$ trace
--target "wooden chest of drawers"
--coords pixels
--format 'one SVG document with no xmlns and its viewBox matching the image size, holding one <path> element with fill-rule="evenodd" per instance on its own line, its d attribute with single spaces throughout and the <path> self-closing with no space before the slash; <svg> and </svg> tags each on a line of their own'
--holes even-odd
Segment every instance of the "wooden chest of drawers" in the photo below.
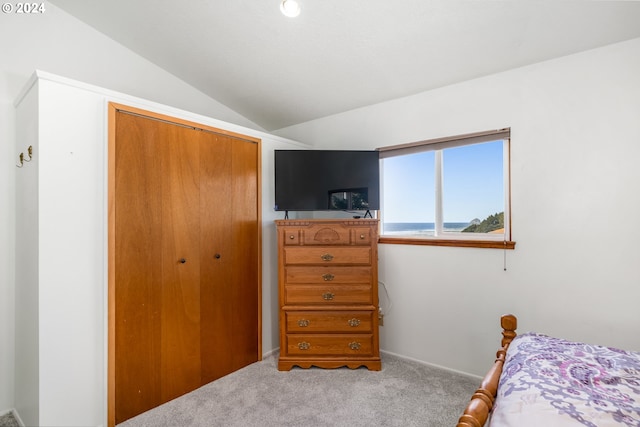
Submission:
<svg viewBox="0 0 640 427">
<path fill-rule="evenodd" d="M 278 235 L 278 257 L 280 324 L 280 354 L 278 370 L 290 370 L 293 366 L 331 368 L 346 366 L 353 368 L 364 366 L 371 370 L 380 370 L 378 323 L 377 258 L 378 220 L 372 219 L 348 220 L 276 220 Z"/>
</svg>

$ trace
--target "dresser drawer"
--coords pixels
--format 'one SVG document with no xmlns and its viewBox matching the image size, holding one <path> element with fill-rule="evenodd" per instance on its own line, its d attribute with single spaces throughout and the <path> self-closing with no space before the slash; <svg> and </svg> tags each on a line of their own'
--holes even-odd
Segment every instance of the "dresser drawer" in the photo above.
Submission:
<svg viewBox="0 0 640 427">
<path fill-rule="evenodd" d="M 374 311 L 285 311 L 285 319 L 287 332 L 292 333 L 328 332 L 347 333 L 367 333 L 372 331 Z"/>
<path fill-rule="evenodd" d="M 316 266 L 303 267 L 291 266 L 285 267 L 285 283 L 289 284 L 304 283 L 312 284 L 317 283 L 342 283 L 346 284 L 353 283 L 371 283 L 372 279 L 372 274 L 371 267 L 364 267 Z"/>
<path fill-rule="evenodd" d="M 313 305 L 320 304 L 329 306 L 334 305 L 357 304 L 373 304 L 372 297 L 372 289 L 370 284 L 365 284 L 361 285 L 287 285 L 284 289 L 284 305 Z"/>
<path fill-rule="evenodd" d="M 299 247 L 284 247 L 284 263 L 288 265 L 295 264 L 323 264 L 327 265 L 338 264 L 371 264 L 371 247 Z"/>
<path fill-rule="evenodd" d="M 281 233 L 282 242 L 284 246 L 297 245 L 311 246 L 318 245 L 331 245 L 335 246 L 346 245 L 370 245 L 375 236 L 377 236 L 377 230 L 367 226 L 363 227 L 350 227 L 339 223 L 333 224 L 315 224 L 311 223 L 307 226 L 283 227 Z"/>
<path fill-rule="evenodd" d="M 347 357 L 354 356 L 369 356 L 373 354 L 373 334 L 367 334 L 353 335 L 349 334 L 331 335 L 323 334 L 321 335 L 287 334 L 287 349 L 288 355 L 303 356 L 331 356 L 338 355 Z"/>
</svg>

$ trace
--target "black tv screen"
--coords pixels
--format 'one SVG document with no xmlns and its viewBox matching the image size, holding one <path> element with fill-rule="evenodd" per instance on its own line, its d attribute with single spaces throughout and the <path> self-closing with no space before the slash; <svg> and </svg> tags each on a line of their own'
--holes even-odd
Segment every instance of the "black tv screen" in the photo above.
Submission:
<svg viewBox="0 0 640 427">
<path fill-rule="evenodd" d="M 323 150 L 275 150 L 275 211 L 290 211 L 363 210 L 379 210 L 379 151 Z"/>
</svg>

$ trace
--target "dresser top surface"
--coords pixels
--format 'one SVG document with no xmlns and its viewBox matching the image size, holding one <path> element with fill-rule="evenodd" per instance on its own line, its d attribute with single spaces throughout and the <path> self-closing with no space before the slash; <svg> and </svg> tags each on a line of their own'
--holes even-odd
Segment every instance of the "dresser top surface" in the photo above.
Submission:
<svg viewBox="0 0 640 427">
<path fill-rule="evenodd" d="M 366 225 L 377 224 L 380 220 L 373 218 L 360 218 L 356 219 L 344 218 L 332 218 L 330 219 L 290 219 L 276 220 L 274 221 L 277 226 L 305 225 L 318 224 L 323 223 L 338 224 L 361 225 Z"/>
</svg>

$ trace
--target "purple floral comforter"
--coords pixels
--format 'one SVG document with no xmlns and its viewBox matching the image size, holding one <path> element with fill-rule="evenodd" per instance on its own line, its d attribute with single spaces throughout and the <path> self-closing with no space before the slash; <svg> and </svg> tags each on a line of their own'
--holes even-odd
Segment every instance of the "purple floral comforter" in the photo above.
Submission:
<svg viewBox="0 0 640 427">
<path fill-rule="evenodd" d="M 498 393 L 490 423 L 491 427 L 526 426 L 547 427 L 583 426 L 596 427 L 613 426 L 620 427 L 627 426 L 640 427 L 640 353 L 625 351 L 607 347 L 567 341 L 539 334 L 529 333 L 516 337 L 510 345 L 500 381 Z"/>
</svg>

